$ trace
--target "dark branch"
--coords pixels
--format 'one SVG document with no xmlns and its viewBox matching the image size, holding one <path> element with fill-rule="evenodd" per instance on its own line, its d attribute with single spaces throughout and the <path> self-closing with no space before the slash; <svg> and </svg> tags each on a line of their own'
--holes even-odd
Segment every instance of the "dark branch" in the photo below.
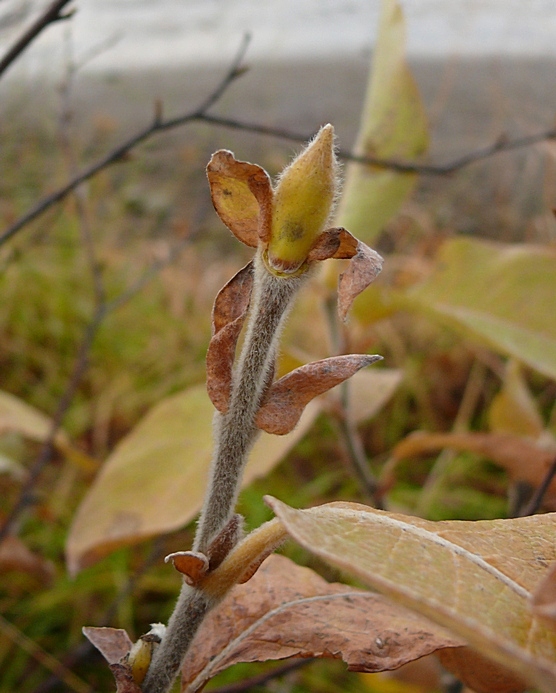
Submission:
<svg viewBox="0 0 556 693">
<path fill-rule="evenodd" d="M 552 481 L 556 475 L 556 457 L 548 469 L 542 482 L 524 508 L 519 512 L 518 516 L 523 517 L 532 515 L 538 512 L 542 504 L 545 495 Z"/>
<path fill-rule="evenodd" d="M 176 118 L 164 121 L 160 119 L 161 106 L 156 109 L 155 116 L 151 124 L 118 146 L 98 161 L 87 168 L 73 178 L 65 185 L 41 200 L 25 214 L 8 228 L 0 237 L 0 245 L 12 238 L 16 233 L 51 207 L 65 198 L 81 184 L 112 164 L 122 160 L 135 147 L 156 133 L 180 126 L 193 121 L 203 120 L 205 110 L 211 107 L 224 93 L 233 81 L 244 73 L 240 66 L 246 51 L 250 38 L 246 35 L 236 57 L 224 77 L 216 88 L 200 106 L 188 113 Z"/>
<path fill-rule="evenodd" d="M 48 25 L 58 21 L 67 19 L 72 16 L 73 11 L 63 14 L 60 11 L 72 0 L 54 0 L 29 28 L 27 28 L 6 53 L 0 61 L 0 77 L 7 69 L 31 43 Z"/>
</svg>

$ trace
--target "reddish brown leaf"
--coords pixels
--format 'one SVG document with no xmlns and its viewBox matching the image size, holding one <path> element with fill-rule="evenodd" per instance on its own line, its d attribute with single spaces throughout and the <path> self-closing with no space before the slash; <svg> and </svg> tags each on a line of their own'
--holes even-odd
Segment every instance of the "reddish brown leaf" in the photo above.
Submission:
<svg viewBox="0 0 556 693">
<path fill-rule="evenodd" d="M 209 614 L 197 636 L 182 669 L 182 691 L 190 693 L 199 689 L 212 677 L 235 663 L 294 657 L 317 657 L 340 658 L 354 671 L 375 672 L 393 669 L 441 648 L 462 645 L 461 641 L 450 636 L 441 628 L 375 594 L 337 583 L 328 583 L 310 569 L 298 566 L 285 557 L 274 555 L 267 560 L 248 584 L 236 586 L 219 607 Z"/>
<path fill-rule="evenodd" d="M 37 580 L 46 585 L 52 582 L 55 574 L 55 570 L 52 562 L 33 552 L 26 546 L 22 540 L 15 536 L 7 536 L 0 545 L 0 574 L 4 574 L 9 571 L 19 571 L 34 576 Z"/>
<path fill-rule="evenodd" d="M 266 432 L 281 435 L 289 433 L 296 425 L 306 405 L 315 397 L 327 391 L 350 377 L 362 368 L 367 366 L 382 358 L 376 355 L 351 355 L 333 357 L 307 364 L 293 371 L 280 379 L 271 386 L 259 411 L 256 418 L 256 425 Z"/>
<path fill-rule="evenodd" d="M 357 252 L 350 262 L 348 267 L 345 272 L 340 275 L 338 293 L 338 311 L 341 319 L 345 320 L 348 312 L 354 299 L 375 279 L 380 272 L 382 268 L 383 259 L 378 253 L 367 246 L 363 242 L 358 242 Z"/>
<path fill-rule="evenodd" d="M 393 449 L 393 457 L 398 460 L 437 451 L 446 447 L 457 450 L 473 452 L 484 456 L 505 469 L 512 479 L 525 481 L 536 487 L 540 485 L 554 460 L 556 451 L 544 448 L 532 441 L 512 434 L 496 433 L 437 433 L 415 432 L 404 439 Z M 556 479 L 550 485 L 546 498 L 553 501 L 556 497 Z"/>
<path fill-rule="evenodd" d="M 269 232 L 272 207 L 272 192 L 271 183 L 267 173 L 258 165 L 236 160 L 232 152 L 225 150 L 218 150 L 212 157 L 207 167 L 207 174 L 211 190 L 212 201 L 216 211 L 224 223 L 240 241 L 251 247 L 257 247 L 260 237 L 265 239 Z"/>
<path fill-rule="evenodd" d="M 115 663 L 109 666 L 115 679 L 117 687 L 116 693 L 142 693 L 140 686 L 135 682 L 129 666 L 123 663 Z"/>
<path fill-rule="evenodd" d="M 445 648 L 438 652 L 438 657 L 443 665 L 475 693 L 521 693 L 531 687 L 520 679 L 515 673 L 484 657 L 476 651 L 468 647 Z"/>
<path fill-rule="evenodd" d="M 218 293 L 214 303 L 212 316 L 213 328 L 213 336 L 210 342 L 206 359 L 207 383 L 207 390 L 210 398 L 215 407 L 223 414 L 227 411 L 231 385 L 231 377 L 237 342 L 248 311 L 253 281 L 253 266 L 251 261 L 237 273 Z"/>
<path fill-rule="evenodd" d="M 315 243 L 311 249 L 307 258 L 307 262 L 320 261 L 333 258 L 338 259 L 351 259 L 357 253 L 359 241 L 343 227 L 337 227 L 328 229 L 319 235 Z"/>
<path fill-rule="evenodd" d="M 85 636 L 101 653 L 109 664 L 115 664 L 128 654 L 133 644 L 125 630 L 106 627 L 83 627 L 82 631 Z"/>
<path fill-rule="evenodd" d="M 208 558 L 203 554 L 199 552 L 189 551 L 182 551 L 169 554 L 164 558 L 165 562 L 172 562 L 176 570 L 184 575 L 185 582 L 190 585 L 196 585 L 203 576 L 207 573 L 209 565 Z"/>
<path fill-rule="evenodd" d="M 209 569 L 213 570 L 217 568 L 243 536 L 243 524 L 244 518 L 239 514 L 235 513 L 224 527 L 212 541 L 207 550 L 207 555 L 209 562 Z"/>
</svg>

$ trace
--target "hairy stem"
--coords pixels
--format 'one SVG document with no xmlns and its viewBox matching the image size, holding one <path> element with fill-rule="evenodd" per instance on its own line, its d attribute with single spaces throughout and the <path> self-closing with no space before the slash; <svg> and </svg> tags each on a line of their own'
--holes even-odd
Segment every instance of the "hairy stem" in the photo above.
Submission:
<svg viewBox="0 0 556 693">
<path fill-rule="evenodd" d="M 254 283 L 250 314 L 244 345 L 232 378 L 232 385 L 228 413 L 215 415 L 215 448 L 210 475 L 209 487 L 201 514 L 193 549 L 204 553 L 214 537 L 227 523 L 233 512 L 247 455 L 258 434 L 254 422 L 264 391 L 273 374 L 280 328 L 302 279 L 298 277 L 279 278 L 267 272 L 259 253 L 255 262 Z"/>
<path fill-rule="evenodd" d="M 194 544 L 194 551 L 206 552 L 212 540 L 225 526 L 233 513 L 247 456 L 258 434 L 254 421 L 266 388 L 272 379 L 280 330 L 295 295 L 305 276 L 284 278 L 275 276 L 266 270 L 259 250 L 255 260 L 254 282 L 249 319 L 243 348 L 232 377 L 232 385 L 228 413 L 215 415 L 215 448 L 205 502 L 200 517 Z M 170 687 L 197 630 L 208 611 L 220 600 L 184 583 L 174 611 L 171 617 L 163 640 L 155 654 L 142 688 L 145 693 L 164 693 Z"/>
</svg>

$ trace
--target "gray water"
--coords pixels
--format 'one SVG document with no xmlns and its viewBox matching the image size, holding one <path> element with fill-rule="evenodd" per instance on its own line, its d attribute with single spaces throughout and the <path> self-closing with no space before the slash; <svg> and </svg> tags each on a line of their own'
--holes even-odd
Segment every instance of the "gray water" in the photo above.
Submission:
<svg viewBox="0 0 556 693">
<path fill-rule="evenodd" d="M 68 63 L 68 55 L 78 63 L 84 62 L 88 70 L 105 71 L 169 67 L 229 62 L 246 31 L 251 33 L 250 59 L 274 62 L 304 59 L 354 58 L 370 54 L 376 34 L 380 7 L 379 0 L 216 0 L 75 0 L 76 13 L 72 20 L 49 27 L 26 54 L 18 69 L 32 73 L 41 72 L 54 73 Z M 482 56 L 490 54 L 547 57 L 556 55 L 556 0 L 401 0 L 407 22 L 408 53 L 414 56 Z M 3 17 L 28 9 L 27 22 L 46 4 L 46 0 L 1 0 L 0 5 L 0 29 Z M 5 48 L 21 29 L 21 23 L 0 31 L 0 49 Z"/>
</svg>

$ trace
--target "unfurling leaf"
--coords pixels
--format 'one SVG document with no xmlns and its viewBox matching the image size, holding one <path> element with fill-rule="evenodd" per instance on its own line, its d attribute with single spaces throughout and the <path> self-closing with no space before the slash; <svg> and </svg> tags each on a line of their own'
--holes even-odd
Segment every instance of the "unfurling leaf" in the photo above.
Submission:
<svg viewBox="0 0 556 693">
<path fill-rule="evenodd" d="M 253 282 L 253 265 L 251 261 L 237 273 L 220 291 L 215 300 L 212 313 L 213 335 L 208 348 L 206 360 L 207 380 L 207 390 L 210 398 L 215 407 L 223 414 L 227 411 L 230 394 L 232 371 L 237 342 L 246 317 L 250 301 Z"/>
<path fill-rule="evenodd" d="M 376 355 L 356 355 L 352 354 L 333 357 L 304 365 L 281 378 L 270 387 L 257 414 L 256 425 L 269 433 L 281 435 L 291 432 L 296 425 L 306 405 L 314 398 L 349 378 L 358 371 L 382 358 Z"/>
<path fill-rule="evenodd" d="M 484 656 L 517 674 L 515 685 L 522 679 L 533 683 L 548 693 L 556 691 L 556 633 L 531 612 L 530 595 L 547 571 L 547 566 L 556 559 L 555 539 L 556 515 L 550 514 L 508 520 L 431 522 L 418 518 L 384 512 L 353 503 L 334 503 L 306 510 L 295 510 L 274 499 L 268 500 L 293 539 L 321 558 L 363 580 L 372 587 L 431 619 L 464 639 Z"/>
<path fill-rule="evenodd" d="M 275 555 L 269 558 L 247 585 L 237 586 L 206 619 L 194 642 L 182 669 L 182 692 L 189 693 L 199 690 L 209 679 L 235 663 L 261 661 L 291 657 L 327 657 L 342 658 L 351 670 L 371 672 L 390 670 L 442 648 L 460 645 L 462 641 L 449 635 L 441 628 L 377 595 L 337 583 L 328 583 L 310 569 L 297 566 L 287 558 Z"/>
</svg>

